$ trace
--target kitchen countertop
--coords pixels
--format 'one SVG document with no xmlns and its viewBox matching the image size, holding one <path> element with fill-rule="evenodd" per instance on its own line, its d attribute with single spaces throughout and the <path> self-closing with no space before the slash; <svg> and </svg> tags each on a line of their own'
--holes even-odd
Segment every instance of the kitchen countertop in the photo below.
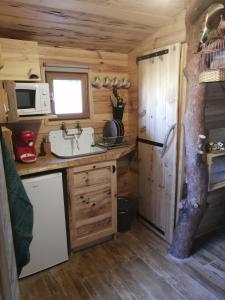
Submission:
<svg viewBox="0 0 225 300">
<path fill-rule="evenodd" d="M 16 168 L 20 176 L 38 173 L 41 172 L 54 170 L 91 164 L 100 162 L 105 161 L 116 160 L 130 153 L 135 150 L 136 146 L 134 145 L 130 145 L 128 146 L 106 151 L 108 152 L 104 153 L 86 156 L 74 158 L 69 158 L 61 159 L 63 158 L 58 158 L 51 154 L 43 157 L 38 157 L 35 163 L 28 164 L 16 162 Z"/>
</svg>

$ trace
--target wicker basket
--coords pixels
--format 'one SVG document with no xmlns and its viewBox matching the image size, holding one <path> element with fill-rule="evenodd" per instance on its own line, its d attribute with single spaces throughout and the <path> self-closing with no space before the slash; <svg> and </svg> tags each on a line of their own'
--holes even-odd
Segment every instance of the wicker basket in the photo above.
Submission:
<svg viewBox="0 0 225 300">
<path fill-rule="evenodd" d="M 225 81 L 225 69 L 218 69 L 214 70 L 209 70 L 201 72 L 199 76 L 199 81 L 200 83 L 207 82 L 212 82 Z"/>
</svg>

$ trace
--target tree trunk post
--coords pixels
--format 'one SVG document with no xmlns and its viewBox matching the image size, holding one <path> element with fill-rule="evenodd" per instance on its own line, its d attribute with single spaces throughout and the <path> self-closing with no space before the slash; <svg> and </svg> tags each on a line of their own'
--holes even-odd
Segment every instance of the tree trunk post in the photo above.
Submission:
<svg viewBox="0 0 225 300">
<path fill-rule="evenodd" d="M 184 120 L 185 135 L 186 158 L 188 186 L 187 191 L 187 197 L 183 202 L 184 204 L 180 210 L 179 219 L 175 230 L 170 252 L 173 257 L 181 259 L 191 256 L 193 244 L 197 230 L 204 214 L 206 207 L 208 187 L 208 170 L 206 153 L 204 152 L 205 134 L 205 97 L 206 83 L 199 84 L 199 71 L 200 53 L 197 52 L 200 34 L 204 18 L 203 12 L 211 5 L 216 2 L 212 0 L 193 0 L 188 8 L 186 18 L 186 32 L 188 48 L 186 72 L 188 83 L 188 100 L 189 106 Z M 225 4 L 223 0 L 218 2 Z"/>
</svg>

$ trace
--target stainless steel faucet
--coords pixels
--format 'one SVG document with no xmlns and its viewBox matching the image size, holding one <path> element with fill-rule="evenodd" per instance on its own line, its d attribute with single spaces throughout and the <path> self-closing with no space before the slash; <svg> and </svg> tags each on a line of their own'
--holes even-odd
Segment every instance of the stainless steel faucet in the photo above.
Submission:
<svg viewBox="0 0 225 300">
<path fill-rule="evenodd" d="M 77 135 L 80 136 L 82 134 L 83 130 L 80 125 L 80 123 L 78 120 L 75 128 L 75 130 L 76 128 L 78 132 L 76 133 L 69 133 L 69 129 L 67 127 L 65 122 L 62 122 L 61 128 L 65 133 L 67 136 L 73 136 Z"/>
</svg>

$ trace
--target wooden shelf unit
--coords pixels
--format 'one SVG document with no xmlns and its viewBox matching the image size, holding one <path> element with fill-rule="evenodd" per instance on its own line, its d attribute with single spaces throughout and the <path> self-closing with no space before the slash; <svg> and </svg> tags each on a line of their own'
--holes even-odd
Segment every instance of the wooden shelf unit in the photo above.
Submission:
<svg viewBox="0 0 225 300">
<path fill-rule="evenodd" d="M 209 153 L 207 154 L 207 158 L 209 177 L 208 190 L 209 192 L 212 191 L 225 187 L 225 152 L 219 152 L 215 153 Z"/>
</svg>

